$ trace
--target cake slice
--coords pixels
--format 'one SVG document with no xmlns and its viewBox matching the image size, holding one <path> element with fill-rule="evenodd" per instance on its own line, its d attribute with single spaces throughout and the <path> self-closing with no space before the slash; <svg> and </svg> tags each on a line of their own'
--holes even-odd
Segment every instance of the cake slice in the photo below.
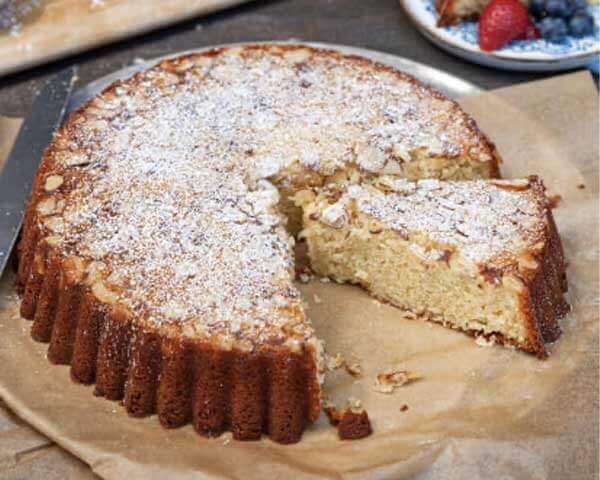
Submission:
<svg viewBox="0 0 600 480">
<path fill-rule="evenodd" d="M 500 343 L 511 344 L 541 357 L 547 357 L 546 343 L 556 340 L 561 332 L 556 320 L 569 309 L 562 294 L 566 290 L 565 267 L 560 240 L 546 199 L 544 186 L 538 178 L 507 181 L 442 182 L 435 180 L 410 181 L 383 176 L 368 183 L 348 186 L 331 185 L 316 195 L 306 190 L 296 198 L 303 208 L 305 227 L 301 235 L 306 239 L 312 267 L 318 274 L 330 277 L 337 281 L 360 284 L 376 297 L 431 320 L 477 335 L 483 335 Z"/>
</svg>

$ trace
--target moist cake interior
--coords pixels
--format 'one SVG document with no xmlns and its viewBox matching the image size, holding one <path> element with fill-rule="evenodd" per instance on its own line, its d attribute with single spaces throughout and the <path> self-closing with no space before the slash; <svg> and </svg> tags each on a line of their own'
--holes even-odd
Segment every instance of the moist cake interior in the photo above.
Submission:
<svg viewBox="0 0 600 480">
<path fill-rule="evenodd" d="M 410 181 L 383 176 L 368 182 L 346 186 L 332 184 L 317 192 L 299 192 L 297 199 L 304 209 L 305 228 L 300 235 L 307 240 L 311 264 L 316 273 L 344 282 L 359 284 L 375 296 L 420 316 L 460 330 L 494 337 L 543 356 L 545 351 L 532 336 L 529 310 L 526 305 L 527 269 L 535 270 L 539 266 L 535 257 L 549 241 L 548 207 L 543 186 L 537 178 L 509 181 L 442 182 L 435 180 Z"/>
</svg>

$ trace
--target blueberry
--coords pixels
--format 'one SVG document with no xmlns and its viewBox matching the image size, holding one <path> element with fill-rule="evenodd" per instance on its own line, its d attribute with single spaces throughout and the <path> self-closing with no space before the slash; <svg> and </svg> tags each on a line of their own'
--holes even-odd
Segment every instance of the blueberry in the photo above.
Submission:
<svg viewBox="0 0 600 480">
<path fill-rule="evenodd" d="M 588 16 L 589 14 L 587 9 L 577 9 L 579 10 L 574 10 L 574 11 L 571 16 L 572 17 L 578 15 L 584 16 Z"/>
<path fill-rule="evenodd" d="M 571 2 L 572 7 L 574 11 L 584 10 L 587 11 L 587 9 L 588 5 L 587 0 L 570 0 Z"/>
<path fill-rule="evenodd" d="M 572 4 L 567 0 L 547 0 L 546 3 L 545 9 L 548 15 L 552 17 L 559 17 L 566 18 L 571 16 L 573 12 L 573 8 Z"/>
<path fill-rule="evenodd" d="M 572 17 L 569 21 L 569 30 L 570 34 L 577 37 L 581 37 L 592 33 L 594 29 L 594 23 L 593 18 L 587 13 L 583 14 L 579 13 Z"/>
<path fill-rule="evenodd" d="M 567 36 L 568 32 L 567 24 L 564 19 L 560 18 L 547 17 L 542 19 L 538 25 L 540 32 L 541 36 L 545 39 L 552 41 L 557 41 L 562 39 Z"/>
<path fill-rule="evenodd" d="M 543 18 L 546 14 L 545 6 L 546 4 L 546 0 L 531 0 L 531 2 L 529 7 L 530 13 L 534 16 L 532 17 L 540 19 Z"/>
</svg>

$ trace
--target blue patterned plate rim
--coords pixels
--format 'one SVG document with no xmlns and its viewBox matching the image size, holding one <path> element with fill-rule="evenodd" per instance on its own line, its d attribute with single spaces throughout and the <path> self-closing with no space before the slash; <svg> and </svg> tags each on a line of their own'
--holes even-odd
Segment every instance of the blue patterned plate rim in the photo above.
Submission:
<svg viewBox="0 0 600 480">
<path fill-rule="evenodd" d="M 545 62 L 559 62 L 568 59 L 586 58 L 600 54 L 600 5 L 591 6 L 589 9 L 595 19 L 596 27 L 593 34 L 582 38 L 569 37 L 561 42 L 550 42 L 542 39 L 530 41 L 515 41 L 503 48 L 493 52 L 485 52 L 479 49 L 477 42 L 477 21 L 463 22 L 457 26 L 441 27 L 436 26 L 437 16 L 434 6 L 434 0 L 400 0 L 400 3 L 411 20 L 427 34 L 452 47 L 472 54 L 476 54 L 526 63 Z"/>
</svg>

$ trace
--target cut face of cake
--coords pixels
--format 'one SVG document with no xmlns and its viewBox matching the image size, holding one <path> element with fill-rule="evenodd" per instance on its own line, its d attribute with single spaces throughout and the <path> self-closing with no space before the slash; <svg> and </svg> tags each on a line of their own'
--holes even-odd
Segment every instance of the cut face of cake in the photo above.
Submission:
<svg viewBox="0 0 600 480">
<path fill-rule="evenodd" d="M 305 227 L 301 235 L 306 239 L 312 267 L 317 273 L 340 281 L 360 284 L 375 296 L 416 314 L 454 328 L 489 337 L 501 342 L 514 345 L 545 358 L 547 354 L 545 343 L 555 340 L 560 333 L 556 319 L 568 310 L 562 294 L 566 287 L 562 249 L 541 181 L 536 178 L 508 181 L 441 182 L 436 180 L 414 182 L 382 176 L 368 183 L 348 186 L 331 185 L 317 194 L 308 191 L 298 194 L 298 202 L 303 206 Z"/>
<path fill-rule="evenodd" d="M 114 400 L 121 399 L 131 415 L 157 414 L 162 424 L 171 428 L 191 421 L 198 432 L 210 436 L 231 429 L 236 439 L 256 439 L 266 432 L 275 442 L 294 442 L 320 413 L 321 350 L 294 283 L 294 235 L 302 228 L 302 209 L 292 202 L 299 192 L 319 191 L 330 183 L 374 189 L 380 175 L 389 180 L 427 178 L 460 180 L 497 177 L 499 158 L 493 146 L 457 104 L 400 72 L 364 59 L 301 46 L 264 45 L 219 49 L 169 60 L 110 87 L 70 116 L 45 153 L 25 216 L 18 256 L 17 288 L 22 294 L 21 315 L 33 320 L 32 337 L 50 343 L 48 357 L 52 362 L 71 364 L 71 375 L 77 382 L 96 383 L 95 393 Z M 329 263 L 317 252 L 332 247 L 320 247 L 331 231 L 324 229 L 322 240 L 308 234 L 316 268 L 327 271 Z M 350 256 L 347 268 L 339 273 L 339 280 L 359 281 Z M 316 231 L 310 206 L 306 204 L 307 232 Z M 400 283 L 396 292 L 380 292 L 391 297 L 404 292 Z M 538 295 L 545 295 L 546 284 L 539 283 Z M 526 334 L 514 325 L 515 339 Z M 482 283 L 487 296 L 496 290 Z M 320 196 L 315 208 L 330 200 Z M 487 297 L 472 301 L 484 306 Z M 515 300 L 498 294 L 501 302 Z M 447 259 L 452 266 L 461 256 Z"/>
</svg>

